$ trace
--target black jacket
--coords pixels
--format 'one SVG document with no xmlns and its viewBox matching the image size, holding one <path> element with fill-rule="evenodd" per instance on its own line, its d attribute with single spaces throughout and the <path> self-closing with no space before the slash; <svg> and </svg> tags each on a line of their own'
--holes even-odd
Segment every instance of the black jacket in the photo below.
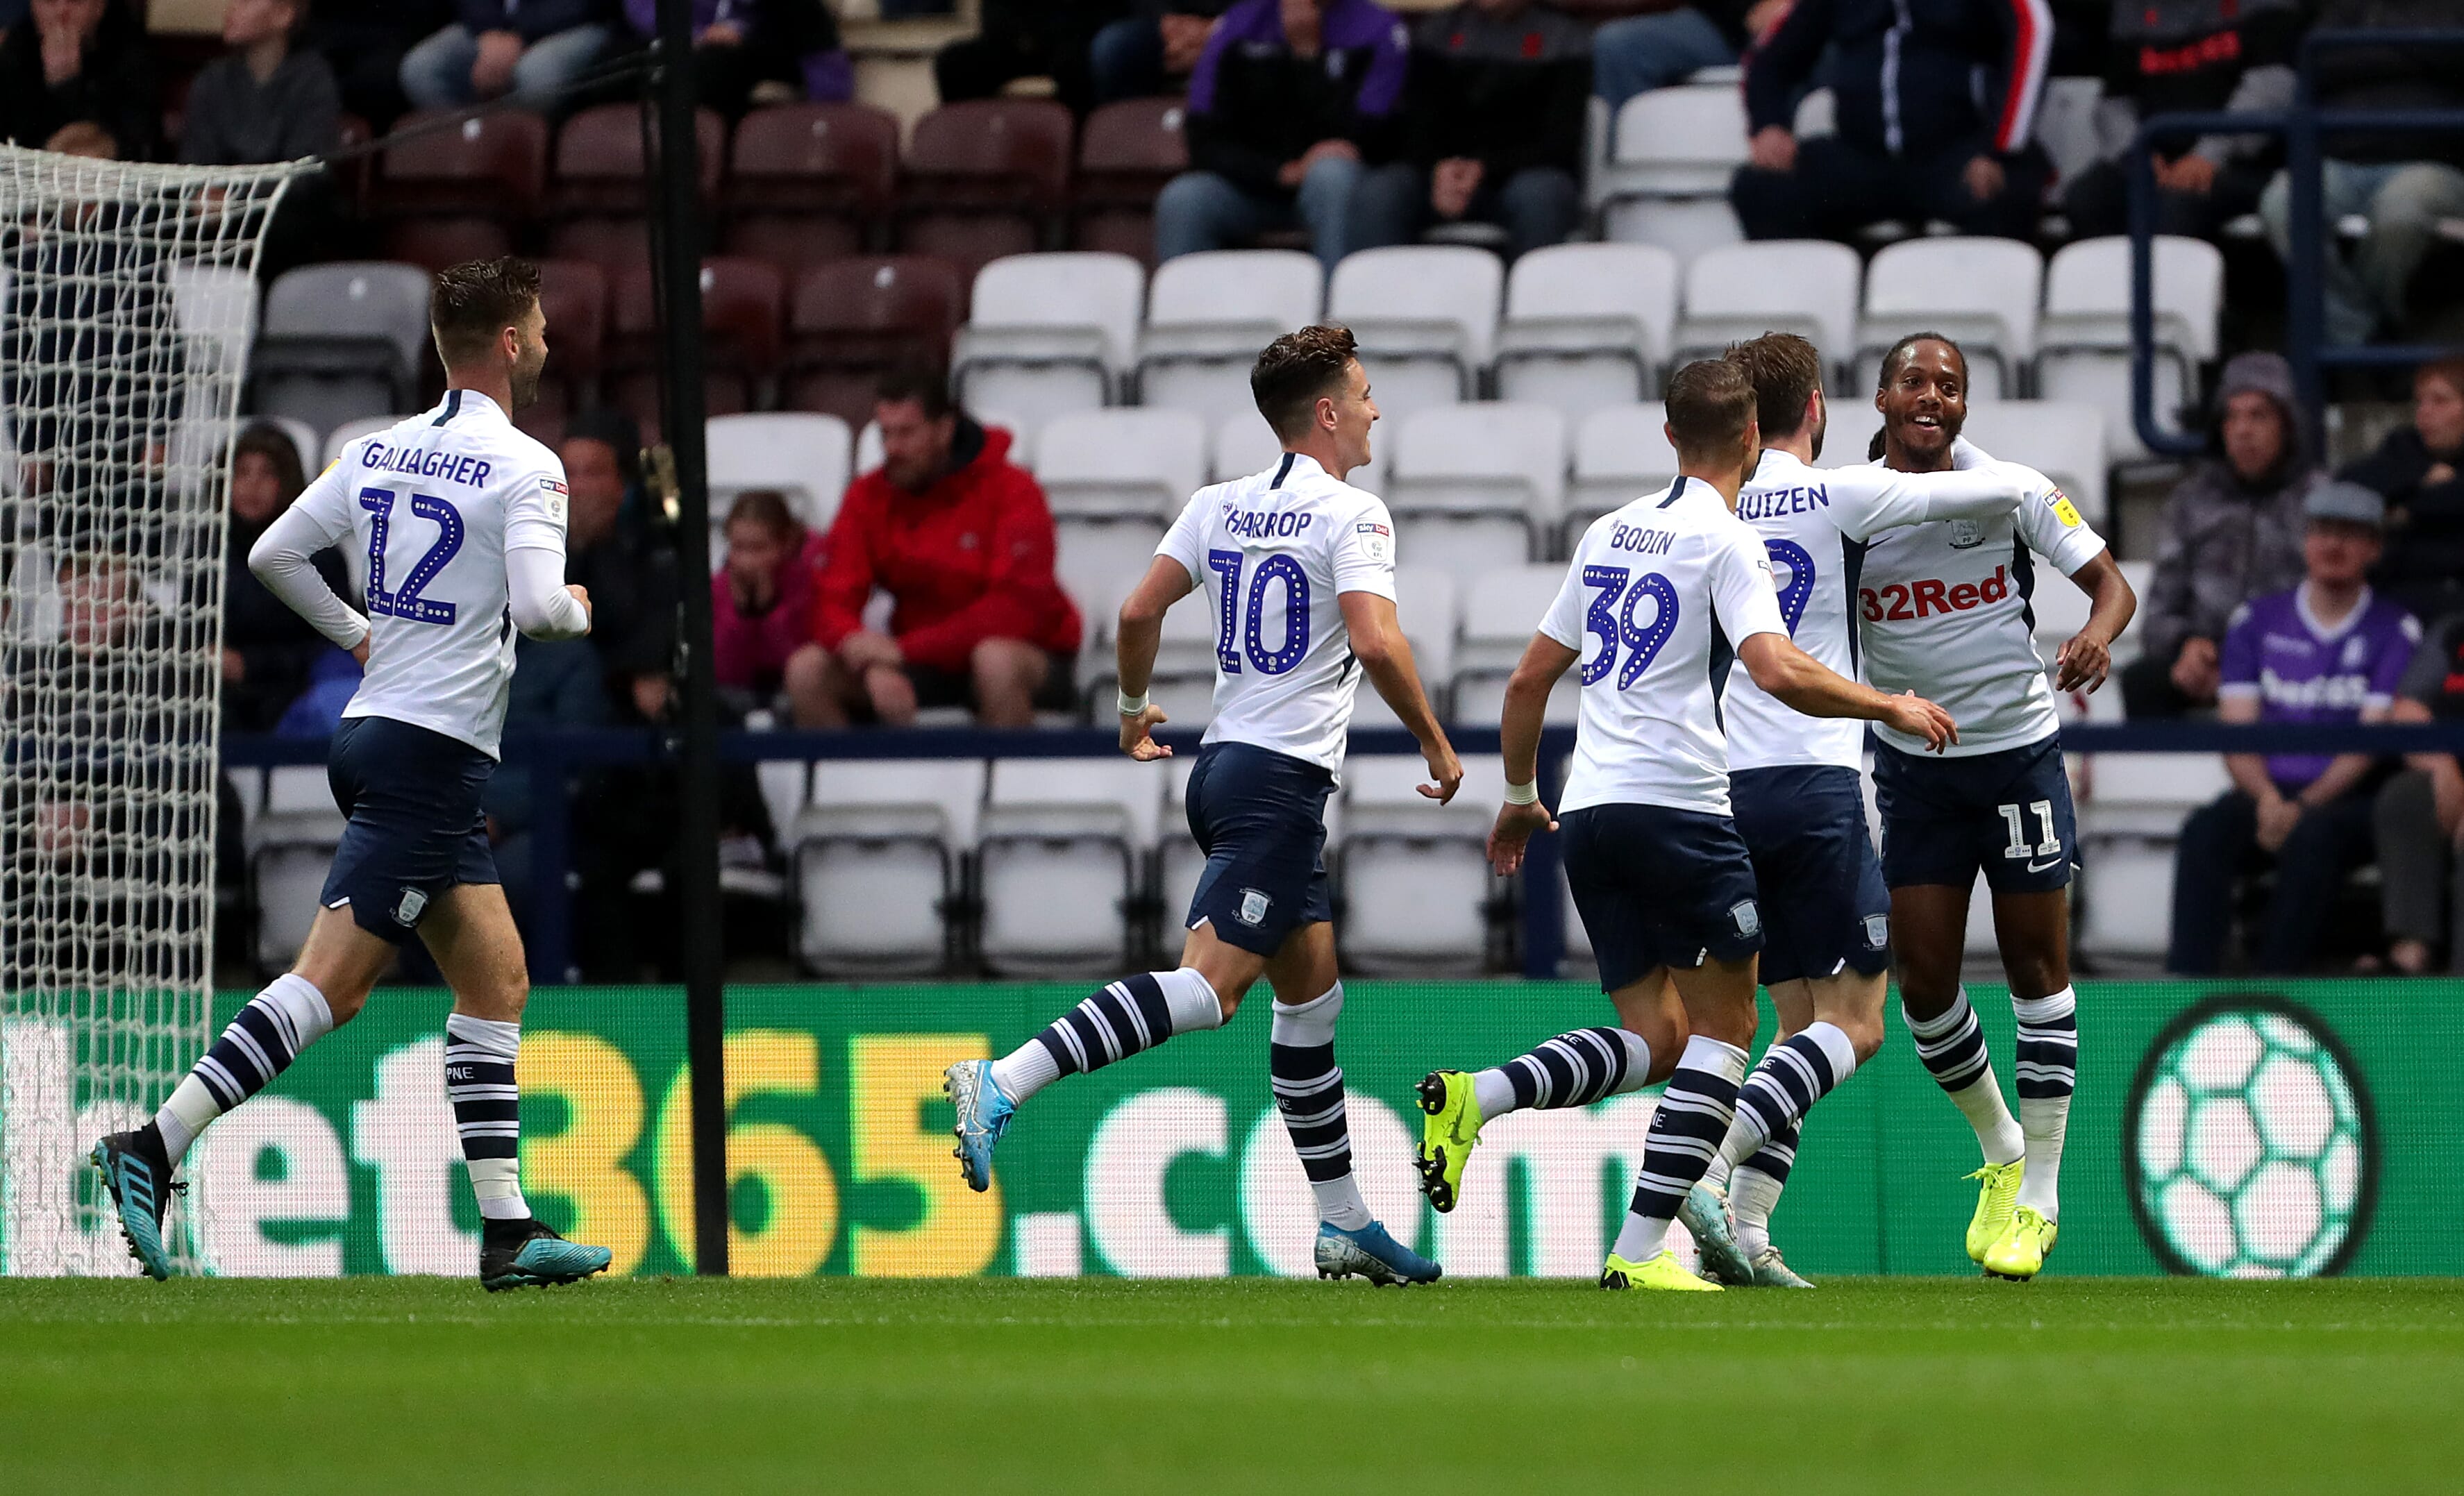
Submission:
<svg viewBox="0 0 2464 1496">
<path fill-rule="evenodd" d="M 2432 452 L 2413 427 L 2407 426 L 2390 433 L 2372 453 L 2347 466 L 2340 475 L 2384 495 L 2389 504 L 2386 544 L 2372 582 L 2421 617 L 2435 617 L 2464 605 L 2464 451 Z M 2442 462 L 2454 472 L 2438 483 L 2425 482 L 2429 470 Z"/>
<path fill-rule="evenodd" d="M 1492 20 L 1469 3 L 1422 19 L 1415 33 L 1406 87 L 1408 154 L 1423 167 L 1448 158 L 1466 157 L 1483 162 L 1485 182 L 1498 186 L 1517 170 L 1549 165 L 1579 176 L 1591 73 L 1588 32 L 1577 21 L 1546 6 L 1534 7 L 1510 23 Z"/>
<path fill-rule="evenodd" d="M 1947 151 L 2010 156 L 2028 147 L 2052 44 L 2051 16 L 2042 0 L 1796 0 L 1793 8 L 1746 58 L 1745 91 L 1751 129 L 1792 123 L 1795 97 L 1831 48 L 1824 77 L 1836 92 L 1837 133 L 1852 144 L 1919 160 Z"/>
<path fill-rule="evenodd" d="M 2317 102 L 2325 109 L 2464 109 L 2464 45 L 2440 47 L 2389 45 L 2329 49 L 2318 54 L 2314 75 Z M 2432 161 L 2464 165 L 2464 131 L 2330 133 L 2322 143 L 2327 157 L 2357 163 Z M 2317 23 L 2319 30 L 2454 29 L 2459 23 L 2457 0 L 2321 0 Z"/>
<path fill-rule="evenodd" d="M 1280 168 L 1323 140 L 1350 140 L 1372 164 L 1391 159 L 1398 148 L 1402 88 L 1408 50 L 1402 23 L 1368 0 L 1331 0 L 1324 9 L 1320 53 L 1313 58 L 1298 57 L 1283 40 L 1278 0 L 1240 0 L 1221 19 L 1192 74 L 1186 129 L 1191 164 L 1255 192 L 1286 192 L 1276 176 Z"/>
<path fill-rule="evenodd" d="M 151 160 L 160 149 L 160 80 L 141 25 L 122 3 L 108 4 L 97 31 L 85 49 L 80 71 L 56 86 L 46 81 L 40 38 L 32 19 L 11 28 L 0 44 L 0 140 L 37 150 L 62 126 L 81 121 L 95 121 L 114 138 L 121 160 Z"/>
</svg>

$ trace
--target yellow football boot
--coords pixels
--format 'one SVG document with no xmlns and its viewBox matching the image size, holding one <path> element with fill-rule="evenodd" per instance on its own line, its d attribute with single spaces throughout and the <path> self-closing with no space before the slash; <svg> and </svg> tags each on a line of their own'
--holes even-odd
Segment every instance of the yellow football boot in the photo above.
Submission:
<svg viewBox="0 0 2464 1496">
<path fill-rule="evenodd" d="M 1977 1206 L 1967 1231 L 1966 1247 L 1970 1260 L 1983 1265 L 1989 1250 L 2010 1230 L 2016 1196 L 2021 1185 L 2025 1159 L 2002 1165 L 1988 1164 L 1966 1177 L 1982 1181 Z"/>
<path fill-rule="evenodd" d="M 1641 1289 L 1694 1292 L 1725 1290 L 1720 1284 L 1707 1281 L 1687 1270 L 1671 1250 L 1663 1249 L 1659 1255 L 1639 1264 L 1630 1262 L 1612 1253 L 1607 1257 L 1598 1287 L 1610 1290 Z"/>
<path fill-rule="evenodd" d="M 1471 1149 L 1477 1145 L 1484 1119 L 1477 1100 L 1473 1077 L 1464 1071 L 1433 1071 L 1418 1085 L 1418 1098 L 1424 1114 L 1423 1136 L 1416 1156 L 1421 1190 L 1437 1212 L 1449 1213 L 1457 1204 L 1463 1172 Z"/>
<path fill-rule="evenodd" d="M 2025 1283 L 2037 1275 L 2054 1248 L 2057 1236 L 2057 1224 L 2028 1206 L 2014 1210 L 2009 1229 L 1987 1250 L 1981 1263 L 1988 1276 Z"/>
</svg>

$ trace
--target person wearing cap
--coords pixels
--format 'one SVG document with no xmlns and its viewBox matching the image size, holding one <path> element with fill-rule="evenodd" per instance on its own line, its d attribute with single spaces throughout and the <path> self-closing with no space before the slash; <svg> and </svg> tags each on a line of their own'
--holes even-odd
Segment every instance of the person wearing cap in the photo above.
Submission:
<svg viewBox="0 0 2464 1496">
<path fill-rule="evenodd" d="M 2252 964 L 2259 973 L 2290 975 L 2307 970 L 2348 873 L 2373 861 L 2372 803 L 2382 776 L 2380 761 L 2368 754 L 2226 754 L 2233 788 L 2186 820 L 2176 850 L 2173 920 L 2166 969 L 2181 975 L 2213 975 L 2223 966 L 2237 877 L 2273 866 L 2277 878 L 2267 914 L 2253 942 Z M 2365 578 L 2380 557 L 2386 514 L 2382 496 L 2354 483 L 2331 482 L 2313 490 L 2303 501 L 2305 579 L 2299 586 L 2256 599 L 2235 612 L 2221 648 L 2219 718 L 2230 723 L 2347 723 L 2384 720 L 2421 636 L 2420 625 L 2397 602 L 2374 594 Z"/>
<path fill-rule="evenodd" d="M 2174 717 L 2216 703 L 2222 641 L 2234 610 L 2256 598 L 2291 588 L 2303 578 L 2303 499 L 2327 477 L 2309 451 L 2290 363 L 2276 352 L 2248 352 L 2230 360 L 2219 382 L 2209 452 L 2169 494 L 2163 508 L 2153 575 L 2133 629 L 2142 635 L 2142 654 L 2117 672 L 2129 718 Z"/>
</svg>

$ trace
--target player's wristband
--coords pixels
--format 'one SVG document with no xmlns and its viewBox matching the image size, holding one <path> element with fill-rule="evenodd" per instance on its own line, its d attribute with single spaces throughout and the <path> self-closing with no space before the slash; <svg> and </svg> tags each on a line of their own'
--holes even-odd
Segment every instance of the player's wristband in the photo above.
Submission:
<svg viewBox="0 0 2464 1496">
<path fill-rule="evenodd" d="M 1116 691 L 1118 715 L 1125 717 L 1135 716 L 1146 711 L 1150 704 L 1150 697 L 1146 693 L 1134 697 Z"/>
<path fill-rule="evenodd" d="M 1538 798 L 1536 780 L 1519 784 L 1509 783 L 1506 786 L 1505 799 L 1507 804 L 1524 805 L 1537 803 Z"/>
</svg>

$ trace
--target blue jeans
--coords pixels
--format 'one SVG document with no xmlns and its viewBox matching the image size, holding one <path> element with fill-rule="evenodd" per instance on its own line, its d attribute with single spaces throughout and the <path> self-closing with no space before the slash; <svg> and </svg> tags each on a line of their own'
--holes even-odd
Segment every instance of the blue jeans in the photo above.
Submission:
<svg viewBox="0 0 2464 1496">
<path fill-rule="evenodd" d="M 1644 92 L 1679 83 L 1697 69 L 1734 64 L 1740 59 L 1722 33 L 1697 10 L 1685 8 L 1608 22 L 1595 33 L 1593 52 L 1595 92 L 1615 112 L 1626 99 Z"/>
<path fill-rule="evenodd" d="M 1581 216 L 1580 189 L 1573 177 L 1560 168 L 1535 165 L 1514 173 L 1501 184 L 1484 180 L 1463 215 L 1465 221 L 1497 224 L 1508 232 L 1510 257 L 1567 240 Z M 1430 172 L 1411 164 L 1394 164 L 1367 171 L 1353 195 L 1349 242 L 1353 250 L 1417 242 L 1421 231 L 1436 220 L 1430 205 Z"/>
<path fill-rule="evenodd" d="M 478 39 L 468 28 L 455 23 L 436 32 L 413 47 L 403 58 L 398 81 L 412 106 L 425 109 L 457 108 L 477 102 L 471 84 L 471 70 L 478 53 Z M 544 110 L 555 106 L 559 90 L 593 66 L 605 49 L 611 33 L 605 25 L 588 24 L 554 33 L 527 44 L 514 69 L 513 97 L 527 107 Z"/>
<path fill-rule="evenodd" d="M 2352 346 L 2367 342 L 2383 318 L 2391 328 L 2404 324 L 2407 285 L 2433 242 L 2440 218 L 2464 215 L 2464 170 L 2432 162 L 2357 164 L 2329 159 L 2322 162 L 2321 210 L 2330 232 L 2324 256 L 2324 332 L 2330 344 Z M 2279 170 L 2262 192 L 2258 209 L 2271 243 L 2281 257 L 2289 253 L 2290 187 L 2287 174 Z M 2341 217 L 2364 214 L 2371 226 L 2349 261 L 2337 250 L 2332 227 Z"/>
<path fill-rule="evenodd" d="M 1263 231 L 1300 225 L 1308 230 L 1313 252 L 1329 274 L 1352 248 L 1348 224 L 1352 199 L 1367 169 L 1356 160 L 1331 157 L 1320 160 L 1309 171 L 1296 192 L 1263 193 L 1247 189 L 1216 173 L 1190 170 L 1173 178 L 1158 196 L 1155 206 L 1155 242 L 1158 260 L 1197 252 L 1243 247 Z"/>
<path fill-rule="evenodd" d="M 1111 22 L 1096 33 L 1090 44 L 1089 57 L 1094 101 L 1098 104 L 1167 93 L 1161 28 L 1154 16 L 1134 16 Z"/>
</svg>

